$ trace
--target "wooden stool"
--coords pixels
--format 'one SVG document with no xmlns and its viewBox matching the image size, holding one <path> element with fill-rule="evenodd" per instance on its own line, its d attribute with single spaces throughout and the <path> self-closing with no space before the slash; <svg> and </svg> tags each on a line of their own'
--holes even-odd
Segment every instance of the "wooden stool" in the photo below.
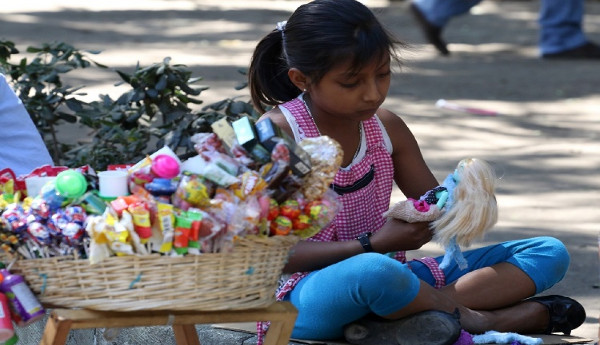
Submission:
<svg viewBox="0 0 600 345">
<path fill-rule="evenodd" d="M 118 328 L 168 325 L 173 327 L 175 340 L 178 345 L 201 345 L 194 324 L 264 321 L 271 321 L 264 345 L 288 345 L 297 315 L 297 310 L 290 302 L 276 302 L 270 306 L 262 309 L 211 311 L 200 312 L 188 311 L 151 311 L 117 312 L 96 311 L 83 309 L 53 309 L 48 320 L 41 340 L 40 345 L 65 345 L 70 329 L 103 328 Z"/>
</svg>

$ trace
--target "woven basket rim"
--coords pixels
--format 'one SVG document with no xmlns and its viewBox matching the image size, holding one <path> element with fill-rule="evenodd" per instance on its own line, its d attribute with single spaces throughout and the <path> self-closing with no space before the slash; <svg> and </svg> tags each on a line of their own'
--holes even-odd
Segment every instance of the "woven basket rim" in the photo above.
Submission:
<svg viewBox="0 0 600 345">
<path fill-rule="evenodd" d="M 248 236 L 235 239 L 233 252 L 227 253 L 209 253 L 179 257 L 172 257 L 155 254 L 110 257 L 92 266 L 88 260 L 71 257 L 58 257 L 16 260 L 13 265 L 15 273 L 23 275 L 29 285 L 42 303 L 61 307 L 116 311 L 151 310 L 229 310 L 265 307 L 273 303 L 277 284 L 292 247 L 300 239 L 295 236 L 279 236 L 269 237 Z"/>
</svg>

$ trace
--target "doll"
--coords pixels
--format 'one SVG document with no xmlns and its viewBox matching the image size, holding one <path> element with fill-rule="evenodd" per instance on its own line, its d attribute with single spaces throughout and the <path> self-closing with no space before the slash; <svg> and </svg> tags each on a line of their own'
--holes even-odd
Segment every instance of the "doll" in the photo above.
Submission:
<svg viewBox="0 0 600 345">
<path fill-rule="evenodd" d="M 410 199 L 396 203 L 384 216 L 396 218 L 409 222 L 431 221 L 430 227 L 434 230 L 434 240 L 445 248 L 445 255 L 440 266 L 443 270 L 453 258 L 462 270 L 466 269 L 468 265 L 460 250 L 460 246 L 467 247 L 476 239 L 481 237 L 497 222 L 498 212 L 495 194 L 496 175 L 493 169 L 486 161 L 474 158 L 466 158 L 459 162 L 454 172 L 448 175 L 441 185 L 429 191 L 418 200 Z"/>
</svg>

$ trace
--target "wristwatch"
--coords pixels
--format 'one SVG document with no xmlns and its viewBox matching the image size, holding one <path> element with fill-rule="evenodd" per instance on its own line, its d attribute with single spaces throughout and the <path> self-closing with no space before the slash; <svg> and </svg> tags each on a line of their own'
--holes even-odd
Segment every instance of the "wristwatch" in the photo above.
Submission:
<svg viewBox="0 0 600 345">
<path fill-rule="evenodd" d="M 374 252 L 374 250 L 372 246 L 370 240 L 371 235 L 372 237 L 372 232 L 365 232 L 357 237 L 356 239 L 360 242 L 365 252 Z"/>
</svg>

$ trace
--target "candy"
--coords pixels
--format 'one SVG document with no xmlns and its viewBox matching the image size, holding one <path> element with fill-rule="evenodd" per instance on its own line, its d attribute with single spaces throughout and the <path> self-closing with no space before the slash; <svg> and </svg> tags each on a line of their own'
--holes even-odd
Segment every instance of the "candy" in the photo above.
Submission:
<svg viewBox="0 0 600 345">
<path fill-rule="evenodd" d="M 275 199 L 270 199 L 270 203 L 268 212 L 267 219 L 271 221 L 275 219 L 280 213 L 280 209 L 279 205 Z"/>
<path fill-rule="evenodd" d="M 287 217 L 283 216 L 277 216 L 271 223 L 270 230 L 271 228 L 271 235 L 288 235 L 292 229 L 293 225 L 291 220 Z"/>
<path fill-rule="evenodd" d="M 304 214 L 300 214 L 297 218 L 293 219 L 293 229 L 296 230 L 304 230 L 310 227 L 311 225 L 311 220 L 309 216 Z"/>
<path fill-rule="evenodd" d="M 292 200 L 287 200 L 281 204 L 280 209 L 280 214 L 287 217 L 291 219 L 294 219 L 298 217 L 301 213 L 300 205 L 298 201 L 296 200 L 290 199 Z"/>
<path fill-rule="evenodd" d="M 59 210 L 51 216 L 49 221 L 47 225 L 51 235 L 55 237 L 59 237 L 62 235 L 62 231 L 66 226 L 70 222 L 63 209 Z"/>
<path fill-rule="evenodd" d="M 47 220 L 50 216 L 50 209 L 48 205 L 43 199 L 39 198 L 36 198 L 32 200 L 30 207 L 30 212 L 43 219 Z"/>
<path fill-rule="evenodd" d="M 146 243 L 148 239 L 152 236 L 152 231 L 150 219 L 150 214 L 148 210 L 140 203 L 137 203 L 130 205 L 128 209 L 132 216 L 133 220 L 134 229 L 139 236 L 141 243 Z"/>
<path fill-rule="evenodd" d="M 86 218 L 86 214 L 82 206 L 76 205 L 72 205 L 65 208 L 65 214 L 67 218 L 71 221 L 80 225 L 84 224 Z"/>
<path fill-rule="evenodd" d="M 173 197 L 173 204 L 180 209 L 186 210 L 193 206 L 200 207 L 209 205 L 210 201 L 210 184 L 198 175 L 184 173 L 181 179 Z"/>
<path fill-rule="evenodd" d="M 50 233 L 47 227 L 41 223 L 36 221 L 32 221 L 34 222 L 29 223 L 27 229 L 28 234 L 33 238 L 35 242 L 43 245 L 47 245 L 51 243 Z"/>
<path fill-rule="evenodd" d="M 179 162 L 174 158 L 169 155 L 165 154 L 160 154 L 152 159 L 151 171 L 157 176 L 161 178 L 170 179 L 174 178 L 179 174 L 180 170 Z"/>
<path fill-rule="evenodd" d="M 174 193 L 177 188 L 177 184 L 171 180 L 166 178 L 156 178 L 151 182 L 146 184 L 145 187 L 151 194 L 157 196 L 161 196 L 170 195 Z"/>
<path fill-rule="evenodd" d="M 67 222 L 62 229 L 62 233 L 67 244 L 72 246 L 80 244 L 83 237 L 85 233 L 84 228 L 80 224 L 73 222 Z"/>
<path fill-rule="evenodd" d="M 312 201 L 308 203 L 307 204 L 304 209 L 304 213 L 308 215 L 313 219 L 316 219 L 320 217 L 325 217 L 328 215 L 329 209 L 324 203 L 324 202 L 319 200 L 317 201 Z"/>
<path fill-rule="evenodd" d="M 71 199 L 75 199 L 81 197 L 85 192 L 87 188 L 87 182 L 84 176 L 81 172 L 74 170 L 66 170 L 59 173 L 56 178 L 55 183 L 55 188 L 58 193 L 65 198 Z"/>
<path fill-rule="evenodd" d="M 18 234 L 22 233 L 26 230 L 27 226 L 26 222 L 26 218 L 21 207 L 20 207 L 15 204 L 9 204 L 5 210 L 2 214 L 2 219 L 8 226 L 13 233 Z"/>
</svg>

